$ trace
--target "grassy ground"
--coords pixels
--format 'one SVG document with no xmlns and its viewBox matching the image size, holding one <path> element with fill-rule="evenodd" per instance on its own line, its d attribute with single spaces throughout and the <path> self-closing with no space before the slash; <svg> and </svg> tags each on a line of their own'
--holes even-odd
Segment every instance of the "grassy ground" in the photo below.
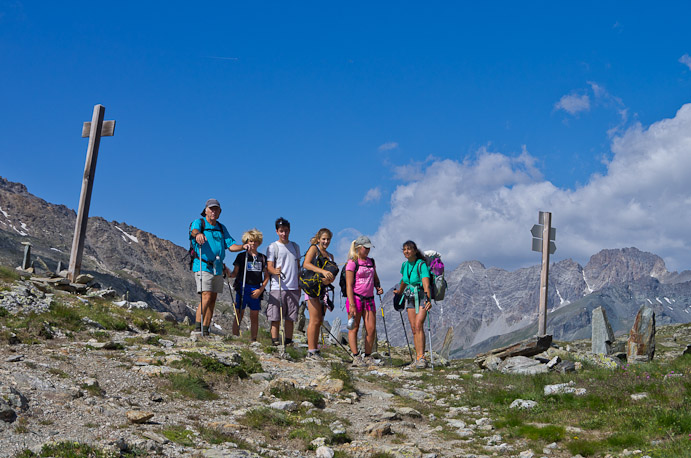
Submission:
<svg viewBox="0 0 691 458">
<path fill-rule="evenodd" d="M 527 376 L 497 373 L 485 373 L 477 380 L 466 375 L 457 385 L 450 385 L 447 379 L 428 374 L 421 380 L 433 387 L 438 397 L 452 397 L 451 406 L 479 406 L 489 412 L 497 432 L 509 439 L 525 441 L 533 450 L 540 451 L 545 445 L 556 442 L 564 446 L 570 453 L 587 457 L 638 449 L 655 458 L 691 456 L 691 354 L 665 362 L 656 361 L 646 364 L 626 365 L 616 370 L 588 367 L 579 373 L 567 374 L 552 373 Z M 564 394 L 545 396 L 544 385 L 571 382 L 577 387 L 586 389 L 586 395 Z M 516 410 L 509 407 L 516 398 L 537 401 L 537 407 L 530 410 Z M 418 402 L 416 406 L 428 414 L 442 409 Z M 632 399 L 631 395 L 647 393 L 647 397 L 639 400 Z"/>
</svg>

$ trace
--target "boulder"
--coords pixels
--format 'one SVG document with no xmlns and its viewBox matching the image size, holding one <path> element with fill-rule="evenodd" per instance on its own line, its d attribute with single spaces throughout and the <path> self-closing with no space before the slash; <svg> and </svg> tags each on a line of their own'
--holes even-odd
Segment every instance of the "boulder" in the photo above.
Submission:
<svg viewBox="0 0 691 458">
<path fill-rule="evenodd" d="M 16 413 L 7 402 L 0 398 L 0 420 L 7 423 L 11 423 L 13 422 L 18 418 Z"/>
<path fill-rule="evenodd" d="M 512 409 L 527 410 L 529 410 L 537 406 L 537 402 L 532 400 L 529 400 L 517 399 L 513 401 L 509 407 Z"/>
<path fill-rule="evenodd" d="M 615 337 L 605 311 L 603 307 L 598 307 L 592 311 L 591 329 L 592 329 L 591 351 L 595 354 L 599 354 L 608 355 L 612 353 L 612 344 L 615 340 Z"/>
<path fill-rule="evenodd" d="M 319 458 L 333 458 L 335 454 L 334 450 L 327 446 L 322 446 L 318 447 L 316 451 L 316 457 Z"/>
<path fill-rule="evenodd" d="M 493 355 L 503 360 L 510 357 L 521 356 L 533 356 L 544 352 L 549 348 L 552 342 L 552 335 L 547 335 L 525 340 L 509 346 L 496 349 L 490 351 L 476 356 L 475 361 L 481 368 L 486 368 L 485 362 L 490 355 Z"/>
<path fill-rule="evenodd" d="M 377 423 L 368 424 L 365 428 L 365 433 L 371 437 L 376 438 L 382 438 L 383 436 L 392 434 L 391 424 L 387 422 L 381 422 Z"/>
<path fill-rule="evenodd" d="M 127 419 L 132 423 L 136 424 L 140 424 L 145 423 L 151 419 L 155 415 L 151 412 L 133 410 L 126 412 Z"/>
<path fill-rule="evenodd" d="M 649 361 L 653 359 L 655 351 L 655 312 L 649 307 L 643 306 L 639 311 L 632 326 L 627 343 L 627 361 L 631 363 Z"/>
<path fill-rule="evenodd" d="M 545 365 L 534 359 L 523 356 L 517 356 L 505 359 L 499 366 L 499 370 L 503 373 L 511 373 L 529 375 L 549 372 L 549 368 Z"/>
<path fill-rule="evenodd" d="M 298 407 L 296 402 L 292 401 L 277 401 L 270 404 L 269 407 L 273 409 L 287 411 L 292 412 L 298 410 Z"/>
</svg>

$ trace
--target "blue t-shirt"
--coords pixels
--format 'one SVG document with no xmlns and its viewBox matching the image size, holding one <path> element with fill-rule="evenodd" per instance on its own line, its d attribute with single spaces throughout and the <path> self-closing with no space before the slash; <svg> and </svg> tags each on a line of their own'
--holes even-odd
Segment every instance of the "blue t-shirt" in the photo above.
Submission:
<svg viewBox="0 0 691 458">
<path fill-rule="evenodd" d="M 222 275 L 223 265 L 223 261 L 225 257 L 225 250 L 232 245 L 235 244 L 235 240 L 230 236 L 225 226 L 219 222 L 215 225 L 211 225 L 208 221 L 204 221 L 204 234 L 207 240 L 201 247 L 202 255 L 203 260 L 213 262 L 213 267 L 206 262 L 202 262 L 202 269 L 207 272 L 217 275 Z M 199 271 L 199 266 L 200 262 L 198 258 L 199 252 L 199 246 L 191 236 L 191 233 L 194 229 L 201 230 L 201 218 L 194 220 L 190 228 L 190 238 L 193 242 L 194 247 L 197 254 L 193 262 L 192 270 L 195 272 Z"/>
</svg>

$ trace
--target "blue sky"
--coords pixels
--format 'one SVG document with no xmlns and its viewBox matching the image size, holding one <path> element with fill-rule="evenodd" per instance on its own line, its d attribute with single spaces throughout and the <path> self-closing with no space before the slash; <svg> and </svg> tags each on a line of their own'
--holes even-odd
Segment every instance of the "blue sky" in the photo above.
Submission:
<svg viewBox="0 0 691 458">
<path fill-rule="evenodd" d="M 529 230 L 541 209 L 554 212 L 558 248 L 553 260 L 572 258 L 584 264 L 599 249 L 633 246 L 662 255 L 672 269 L 691 268 L 691 247 L 687 240 L 690 159 L 691 116 L 683 110 L 691 95 L 691 31 L 687 25 L 691 7 L 680 3 L 608 2 L 554 3 L 487 2 L 482 5 L 456 2 L 353 2 L 338 4 L 319 2 L 120 2 L 113 4 L 94 2 L 26 2 L 0 0 L 0 143 L 0 175 L 27 185 L 30 192 L 52 202 L 77 207 L 87 142 L 79 136 L 96 103 L 106 105 L 106 119 L 117 120 L 116 136 L 102 140 L 90 215 L 121 221 L 186 246 L 187 227 L 209 197 L 218 197 L 223 207 L 222 220 L 238 238 L 244 230 L 256 226 L 274 241 L 273 220 L 282 215 L 293 222 L 292 238 L 306 248 L 309 236 L 325 225 L 336 233 L 332 251 L 342 258 L 347 242 L 360 233 L 370 234 L 376 247 L 372 252 L 386 280 L 393 281 L 401 261 L 400 244 L 409 238 L 445 254 L 448 267 L 475 258 L 486 265 L 510 269 L 539 263 L 539 255 L 530 251 Z"/>
</svg>

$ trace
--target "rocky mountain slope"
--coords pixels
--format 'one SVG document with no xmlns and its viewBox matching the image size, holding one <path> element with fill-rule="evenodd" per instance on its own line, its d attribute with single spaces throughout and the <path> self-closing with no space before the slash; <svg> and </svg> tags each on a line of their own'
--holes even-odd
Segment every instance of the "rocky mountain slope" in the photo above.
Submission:
<svg viewBox="0 0 691 458">
<path fill-rule="evenodd" d="M 659 323 L 683 323 L 691 321 L 691 272 L 668 272 L 661 257 L 632 248 L 605 250 L 593 255 L 585 267 L 569 259 L 550 265 L 547 331 L 557 339 L 566 340 L 589 337 L 590 328 L 590 311 L 599 306 L 604 306 L 615 332 L 628 331 L 639 308 L 645 304 L 654 308 Z M 489 349 L 494 343 L 506 341 L 500 336 L 512 336 L 516 339 L 533 335 L 537 332 L 537 309 L 539 301 L 540 265 L 511 272 L 493 267 L 487 268 L 477 260 L 463 263 L 447 274 L 448 288 L 444 301 L 435 304 L 431 314 L 434 348 L 440 348 L 448 328 L 453 327 L 454 339 L 450 352 L 456 356 L 470 356 Z M 397 317 L 393 316 L 389 319 L 389 337 L 397 346 L 405 343 L 405 337 Z M 391 304 L 392 295 L 389 291 L 383 300 L 385 304 Z M 378 325 L 383 326 L 382 318 L 378 315 Z"/>
</svg>

